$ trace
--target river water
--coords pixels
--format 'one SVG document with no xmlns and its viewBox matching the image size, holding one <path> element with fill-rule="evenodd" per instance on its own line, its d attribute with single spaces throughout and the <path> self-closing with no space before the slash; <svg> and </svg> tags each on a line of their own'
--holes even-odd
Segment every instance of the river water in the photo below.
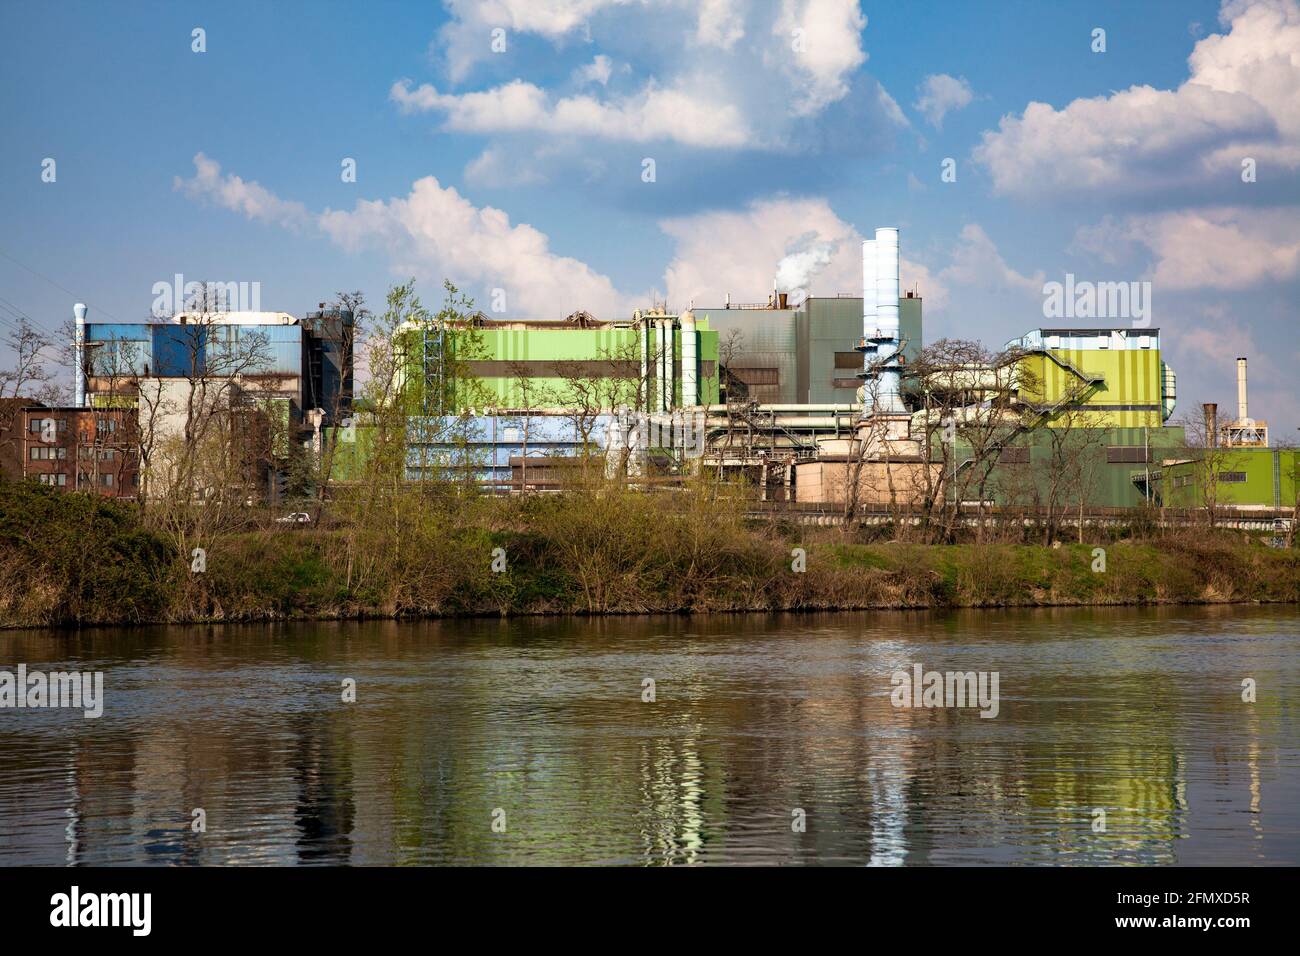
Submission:
<svg viewBox="0 0 1300 956">
<path fill-rule="evenodd" d="M 315 624 L 0 633 L 0 670 L 103 672 L 105 704 L 98 720 L 71 709 L 0 709 L 0 865 L 41 864 L 1300 864 L 1300 610 L 1289 608 L 1061 609 L 1025 611 Z M 998 674 L 997 716 L 971 706 L 895 707 L 893 674 L 928 670 Z M 1243 701 L 1243 681 L 1254 681 L 1255 702 Z M 355 681 L 355 701 L 344 701 L 346 681 Z"/>
</svg>

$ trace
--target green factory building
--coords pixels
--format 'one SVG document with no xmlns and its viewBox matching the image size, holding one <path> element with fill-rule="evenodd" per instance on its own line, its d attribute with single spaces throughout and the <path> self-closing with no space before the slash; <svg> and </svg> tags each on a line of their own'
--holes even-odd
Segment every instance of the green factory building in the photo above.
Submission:
<svg viewBox="0 0 1300 956">
<path fill-rule="evenodd" d="M 857 405 L 864 359 L 858 348 L 863 328 L 863 297 L 843 295 L 832 297 L 809 297 L 796 307 L 782 307 L 782 296 L 765 306 L 731 305 L 693 309 L 696 315 L 706 319 L 718 335 L 723 361 L 731 377 L 743 383 L 750 398 L 764 404 Z M 915 361 L 922 347 L 922 299 L 910 293 L 899 299 L 903 360 Z"/>
<path fill-rule="evenodd" d="M 720 401 L 719 338 L 706 317 L 684 313 L 681 317 L 658 312 L 636 313 L 631 321 L 601 322 L 582 313 L 561 322 L 496 320 L 478 314 L 463 324 L 410 326 L 400 333 L 409 382 L 424 382 L 414 390 L 418 414 L 441 414 L 484 409 L 557 409 L 591 406 L 609 410 L 619 406 L 656 411 L 666 408 L 716 404 Z"/>
</svg>

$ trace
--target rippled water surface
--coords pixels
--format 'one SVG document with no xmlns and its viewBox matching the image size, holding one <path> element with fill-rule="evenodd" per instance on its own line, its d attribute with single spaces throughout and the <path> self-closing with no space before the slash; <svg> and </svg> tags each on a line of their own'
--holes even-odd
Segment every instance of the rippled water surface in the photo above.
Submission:
<svg viewBox="0 0 1300 956">
<path fill-rule="evenodd" d="M 106 703 L 101 719 L 85 720 L 80 711 L 0 709 L 0 864 L 777 863 L 894 864 L 1065 863 L 1186 864 L 1300 864 L 1300 612 L 1290 607 L 741 617 L 385 623 L 0 633 L 0 669 L 103 671 Z M 998 672 L 1000 712 L 987 720 L 976 710 L 895 708 L 890 675 L 920 662 L 925 670 Z M 190 827 L 195 807 L 206 811 L 206 833 Z M 1256 703 L 1241 700 L 1246 678 L 1257 682 Z M 356 680 L 356 703 L 340 699 L 348 678 Z M 645 679 L 654 680 L 655 702 L 643 702 Z"/>
</svg>

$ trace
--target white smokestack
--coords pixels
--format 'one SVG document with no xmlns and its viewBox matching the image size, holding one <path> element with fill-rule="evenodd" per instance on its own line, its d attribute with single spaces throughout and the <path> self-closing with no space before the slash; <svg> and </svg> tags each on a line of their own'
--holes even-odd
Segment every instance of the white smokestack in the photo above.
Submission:
<svg viewBox="0 0 1300 956">
<path fill-rule="evenodd" d="M 682 405 L 688 409 L 698 404 L 698 356 L 696 326 L 693 311 L 689 310 L 682 315 L 681 321 L 682 331 Z"/>
<path fill-rule="evenodd" d="M 1247 388 L 1247 357 L 1237 357 L 1238 421 L 1240 423 L 1249 422 Z"/>
<path fill-rule="evenodd" d="M 875 240 L 864 240 L 862 244 L 863 268 L 863 339 L 874 339 L 877 329 L 876 266 Z"/>
<path fill-rule="evenodd" d="M 879 346 L 877 362 L 881 369 L 875 409 L 887 413 L 897 413 L 905 411 L 900 396 L 900 379 L 897 363 L 899 328 L 899 229 L 892 227 L 877 228 L 875 236 L 876 270 L 876 306 Z"/>
<path fill-rule="evenodd" d="M 86 402 L 85 349 L 85 320 L 87 312 L 87 305 L 78 302 L 74 307 L 75 333 L 75 406 L 84 407 Z"/>
</svg>

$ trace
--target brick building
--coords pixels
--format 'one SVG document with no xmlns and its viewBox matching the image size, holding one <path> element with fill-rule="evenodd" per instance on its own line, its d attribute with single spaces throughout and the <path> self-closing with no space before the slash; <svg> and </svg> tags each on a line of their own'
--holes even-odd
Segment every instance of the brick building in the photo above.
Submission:
<svg viewBox="0 0 1300 956">
<path fill-rule="evenodd" d="M 22 410 L 22 462 L 24 478 L 66 490 L 95 491 L 109 497 L 132 498 L 137 494 L 139 478 L 139 453 L 135 409 L 66 407 L 27 407 Z"/>
</svg>

